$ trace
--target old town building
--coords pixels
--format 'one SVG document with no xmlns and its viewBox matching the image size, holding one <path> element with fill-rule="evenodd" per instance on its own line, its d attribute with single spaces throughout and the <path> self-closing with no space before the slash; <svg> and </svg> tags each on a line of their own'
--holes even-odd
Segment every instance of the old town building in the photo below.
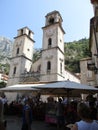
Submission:
<svg viewBox="0 0 98 130">
<path fill-rule="evenodd" d="M 94 14 L 94 18 L 93 16 L 90 20 L 90 35 L 89 46 L 91 53 L 91 57 L 87 58 L 88 59 L 83 59 L 80 61 L 81 75 L 81 83 L 82 83 L 95 86 L 96 87 L 98 87 L 98 0 L 91 0 L 91 2 L 93 6 Z"/>
</svg>

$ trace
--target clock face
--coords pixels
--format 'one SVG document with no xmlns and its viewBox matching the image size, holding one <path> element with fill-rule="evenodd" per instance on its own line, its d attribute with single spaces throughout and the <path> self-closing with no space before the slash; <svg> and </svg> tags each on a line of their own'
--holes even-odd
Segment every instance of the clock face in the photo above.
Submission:
<svg viewBox="0 0 98 130">
<path fill-rule="evenodd" d="M 22 42 L 22 39 L 21 41 L 17 41 L 16 44 L 16 46 L 21 46 Z"/>
<path fill-rule="evenodd" d="M 54 34 L 54 30 L 52 29 L 50 29 L 46 31 L 46 35 L 48 36 L 52 36 Z"/>
</svg>

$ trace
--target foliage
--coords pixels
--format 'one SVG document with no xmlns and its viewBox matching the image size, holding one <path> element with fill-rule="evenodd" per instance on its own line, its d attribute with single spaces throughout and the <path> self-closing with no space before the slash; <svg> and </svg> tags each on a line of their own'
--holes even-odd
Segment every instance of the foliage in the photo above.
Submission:
<svg viewBox="0 0 98 130">
<path fill-rule="evenodd" d="M 85 39 L 80 39 L 82 40 L 66 43 L 65 44 L 65 48 L 64 46 L 65 52 L 65 60 L 66 68 L 70 71 L 75 73 L 79 73 L 80 71 L 80 61 L 83 57 L 84 58 L 90 57 L 91 54 L 89 50 L 89 39 L 83 38 Z"/>
<path fill-rule="evenodd" d="M 33 55 L 33 63 L 37 61 L 41 56 L 41 49 L 35 49 L 35 53 Z"/>
<path fill-rule="evenodd" d="M 0 88 L 6 87 L 6 83 L 4 82 L 0 82 Z"/>
<path fill-rule="evenodd" d="M 10 67 L 11 66 L 7 63 L 5 64 L 1 64 L 0 62 L 0 71 L 3 72 L 3 73 L 8 75 Z"/>
</svg>

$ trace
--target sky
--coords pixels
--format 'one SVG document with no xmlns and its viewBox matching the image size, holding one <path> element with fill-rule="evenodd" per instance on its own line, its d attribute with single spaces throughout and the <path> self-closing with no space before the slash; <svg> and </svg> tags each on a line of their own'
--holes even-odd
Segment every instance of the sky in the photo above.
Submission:
<svg viewBox="0 0 98 130">
<path fill-rule="evenodd" d="M 59 11 L 62 17 L 63 21 L 62 25 L 64 30 L 66 33 L 64 36 L 64 42 L 70 42 L 79 40 L 83 38 L 89 38 L 90 20 L 94 15 L 93 12 L 93 7 L 89 0 L 0 0 L 0 36 L 3 36 L 9 38 L 10 40 L 14 40 L 14 36 L 15 38 L 17 35 L 17 30 L 27 26 L 28 28 L 34 32 L 34 39 L 35 43 L 34 44 L 34 48 L 42 48 L 42 42 L 43 32 L 42 27 L 46 26 L 45 25 L 45 16 L 48 15 L 46 14 L 55 10 Z"/>
</svg>

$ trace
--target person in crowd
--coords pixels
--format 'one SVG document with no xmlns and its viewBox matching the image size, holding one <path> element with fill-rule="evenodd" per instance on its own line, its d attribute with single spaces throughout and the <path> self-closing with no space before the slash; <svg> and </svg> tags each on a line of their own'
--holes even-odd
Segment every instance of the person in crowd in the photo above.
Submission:
<svg viewBox="0 0 98 130">
<path fill-rule="evenodd" d="M 25 100 L 25 104 L 23 108 L 23 117 L 22 130 L 31 130 L 32 118 L 32 110 L 30 104 L 30 99 L 29 98 Z"/>
<path fill-rule="evenodd" d="M 8 108 L 8 101 L 6 95 L 3 93 L 1 96 L 3 104 L 4 104 L 4 114 L 7 114 Z"/>
<path fill-rule="evenodd" d="M 70 124 L 72 124 L 76 122 L 77 118 L 77 102 L 73 101 L 71 101 L 67 106 L 67 111 L 66 109 L 65 116 L 66 124 L 72 123 Z"/>
<path fill-rule="evenodd" d="M 2 100 L 0 98 L 0 130 L 5 130 L 5 128 L 3 120 L 3 106 L 4 108 Z"/>
<path fill-rule="evenodd" d="M 89 102 L 89 104 L 91 116 L 90 116 L 92 120 L 97 120 L 97 109 L 95 105 L 95 102 Z"/>
<path fill-rule="evenodd" d="M 80 121 L 76 122 L 71 129 L 72 130 L 98 130 L 98 122 L 96 120 L 92 120 L 90 116 L 90 110 L 89 106 L 88 106 L 84 103 L 79 103 L 77 107 L 77 111 L 79 118 L 80 116 Z"/>
<path fill-rule="evenodd" d="M 64 115 L 65 110 L 64 107 L 64 103 L 63 105 L 62 100 L 63 99 L 59 98 L 58 101 L 56 108 L 56 112 L 57 120 L 57 129 L 63 129 L 64 127 L 65 122 Z"/>
</svg>

